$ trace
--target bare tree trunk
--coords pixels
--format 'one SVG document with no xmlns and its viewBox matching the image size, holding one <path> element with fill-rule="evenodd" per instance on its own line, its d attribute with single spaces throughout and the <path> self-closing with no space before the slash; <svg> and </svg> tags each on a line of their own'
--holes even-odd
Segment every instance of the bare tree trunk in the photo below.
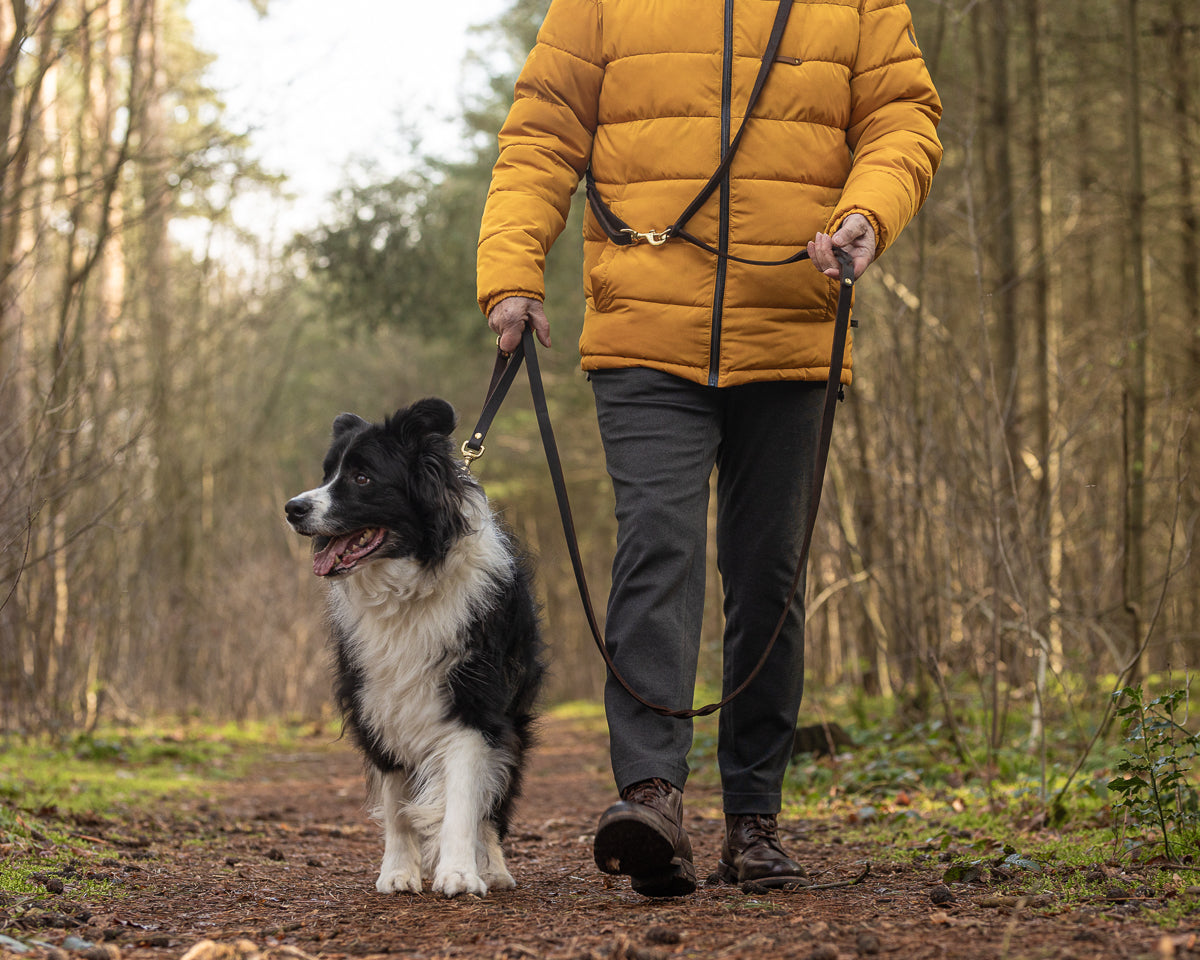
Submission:
<svg viewBox="0 0 1200 960">
<path fill-rule="evenodd" d="M 1003 736 L 1009 692 L 1021 679 L 1006 625 L 1004 612 L 1011 585 L 1006 574 L 1004 556 L 1016 541 L 1015 469 L 1020 460 L 1018 409 L 1020 396 L 1019 355 L 1019 329 L 1017 321 L 1017 262 L 1014 177 L 1011 152 L 1013 136 L 1010 105 L 1009 46 L 1010 25 L 1009 0 L 996 0 L 977 9 L 975 16 L 975 62 L 985 109 L 982 136 L 985 164 L 984 194 L 988 201 L 987 234 L 984 246 L 990 275 L 985 276 L 986 290 L 991 294 L 993 339 L 992 382 L 1001 435 L 998 453 L 990 462 L 990 505 L 993 523 L 990 565 L 993 614 L 990 690 L 992 698 L 990 744 L 998 745 Z M 1001 682 L 1000 671 L 1006 667 L 1008 676 Z"/>
<path fill-rule="evenodd" d="M 1193 530 L 1188 568 L 1186 572 L 1182 620 L 1192 627 L 1185 633 L 1186 663 L 1200 663 L 1200 567 L 1200 453 L 1200 212 L 1200 193 L 1197 189 L 1194 159 L 1200 146 L 1197 142 L 1196 100 L 1194 94 L 1196 44 L 1189 41 L 1200 27 L 1200 23 L 1187 23 L 1187 10 L 1194 10 L 1194 4 L 1181 0 L 1171 0 L 1168 29 L 1170 75 L 1173 79 L 1171 99 L 1179 190 L 1180 268 L 1185 339 L 1183 384 L 1188 413 L 1185 459 L 1191 471 L 1183 491 L 1183 515 L 1185 524 Z"/>
<path fill-rule="evenodd" d="M 1009 38 L 1011 31 L 1009 0 L 994 0 L 982 8 L 987 16 L 985 41 L 982 50 L 987 62 L 983 75 L 987 78 L 988 111 L 984 129 L 988 180 L 987 196 L 992 209 L 990 254 L 994 269 L 994 287 L 996 338 L 996 378 L 1007 453 L 1011 463 L 1019 463 L 1018 413 L 1020 394 L 1020 343 L 1017 306 L 1018 266 L 1017 262 L 1016 209 L 1012 152 L 1014 133 L 1011 107 Z"/>
<path fill-rule="evenodd" d="M 120 187 L 113 195 L 111 233 L 104 256 L 98 264 L 94 298 L 95 322 L 97 340 L 96 383 L 92 410 L 93 436 L 103 438 L 104 450 L 96 450 L 93 455 L 104 459 L 127 442 L 119 409 L 123 402 L 115 385 L 122 381 L 121 360 L 129 350 L 127 327 L 122 322 L 126 314 L 126 191 Z M 91 539 L 88 550 L 93 562 L 110 571 L 91 588 L 91 605 L 105 611 L 106 616 L 89 616 L 86 662 L 82 665 L 84 728 L 93 729 L 98 724 L 109 678 L 105 667 L 128 625 L 118 614 L 125 607 L 128 594 L 125 553 L 112 537 Z M 112 143 L 123 105 L 119 74 L 126 59 L 126 19 L 121 0 L 103 0 L 98 4 L 97 49 L 100 53 L 95 90 L 89 110 L 93 133 L 99 143 Z"/>
<path fill-rule="evenodd" d="M 194 651 L 187 632 L 188 608 L 192 600 L 186 587 L 193 560 L 193 514 L 187 480 L 185 416 L 179 404 L 179 361 L 184 344 L 173 336 L 172 292 L 168 230 L 170 198 L 167 182 L 170 163 L 165 99 L 168 87 L 163 63 L 161 12 L 157 0 L 133 0 L 140 6 L 145 27 L 140 39 L 149 92 L 140 118 L 141 132 L 139 167 L 142 241 L 139 260 L 145 281 L 140 288 L 140 309 L 145 327 L 149 382 L 147 434 L 154 450 L 155 469 L 152 480 L 155 523 L 142 529 L 142 556 L 145 572 L 154 576 L 141 578 L 148 591 L 142 602 L 159 632 L 172 638 L 164 653 L 173 675 L 168 679 L 176 691 L 188 691 Z"/>
<path fill-rule="evenodd" d="M 1045 71 L 1045 24 L 1041 0 L 1024 0 L 1028 40 L 1028 77 L 1029 95 L 1025 98 L 1030 110 L 1030 165 L 1033 202 L 1031 210 L 1032 229 L 1031 306 L 1036 332 L 1036 448 L 1037 452 L 1036 525 L 1032 548 L 1043 556 L 1043 563 L 1029 568 L 1042 570 L 1042 584 L 1030 584 L 1030 604 L 1037 603 L 1041 608 L 1030 616 L 1036 650 L 1035 694 L 1030 736 L 1032 742 L 1041 735 L 1048 668 L 1059 673 L 1063 668 L 1063 644 L 1060 615 L 1064 522 L 1061 498 L 1061 440 L 1057 426 L 1059 419 L 1059 352 L 1061 305 L 1061 274 L 1057 266 L 1051 156 L 1046 146 L 1051 142 L 1048 86 Z"/>
<path fill-rule="evenodd" d="M 1127 192 L 1127 230 L 1129 305 L 1124 383 L 1125 523 L 1124 605 L 1129 619 L 1129 649 L 1134 656 L 1141 649 L 1144 621 L 1145 579 L 1147 379 L 1149 316 L 1146 264 L 1146 202 L 1141 118 L 1142 84 L 1139 34 L 1140 30 L 1139 0 L 1124 0 L 1126 51 L 1126 110 L 1129 177 Z M 1145 675 L 1147 664 L 1140 655 L 1128 680 L 1134 684 Z"/>
<path fill-rule="evenodd" d="M 19 136 L 19 128 L 13 127 L 17 106 L 16 74 L 22 48 L 28 36 L 27 13 L 24 0 L 14 0 L 10 7 L 0 7 L 0 38 L 4 44 L 0 64 L 0 408 L 9 412 L 0 429 L 0 514 L 0 637 L 5 641 L 0 643 L 0 728 L 15 724 L 22 668 L 18 638 L 21 601 L 18 585 L 28 558 L 29 527 L 21 524 L 21 499 L 18 495 L 21 455 L 24 448 L 20 435 L 24 403 L 18 388 L 18 360 L 20 356 L 20 340 L 16 330 L 16 304 L 11 284 L 17 223 L 9 219 L 18 209 L 12 195 L 20 192 L 20 169 L 15 165 L 10 143 Z"/>
<path fill-rule="evenodd" d="M 0 11 L 0 126 L 0 409 L 5 413 L 0 419 L 0 637 L 8 640 L 0 648 L 0 702 L 4 702 L 3 722 L 24 721 L 25 711 L 31 704 L 32 669 L 43 661 L 33 648 L 28 625 L 36 613 L 30 609 L 28 572 L 39 553 L 37 539 L 40 505 L 32 480 L 40 471 L 33 442 L 40 431 L 41 407 L 25 370 L 29 355 L 24 310 L 19 295 L 33 274 L 30 207 L 34 205 L 29 179 L 32 152 L 41 132 L 40 112 L 44 109 L 44 84 L 58 57 L 53 39 L 59 2 L 52 0 L 30 11 L 25 0 L 15 0 Z"/>
<path fill-rule="evenodd" d="M 926 378 L 910 376 L 914 423 L 912 438 L 912 475 L 917 478 L 914 492 L 912 544 L 918 545 L 923 558 L 921 578 L 926 596 L 924 623 L 926 657 L 936 661 L 941 658 L 948 634 L 942 586 L 948 561 L 943 541 L 933 528 L 933 522 L 936 484 L 926 483 L 930 471 L 938 468 L 929 461 L 927 435 L 937 428 Z M 930 217 L 921 217 L 917 219 L 913 285 L 916 302 L 910 330 L 913 364 L 926 355 L 927 329 L 930 319 L 926 303 L 925 283 L 930 259 Z M 931 41 L 926 44 L 927 61 L 931 70 L 936 72 L 944 44 L 948 17 L 947 6 L 939 6 Z"/>
</svg>

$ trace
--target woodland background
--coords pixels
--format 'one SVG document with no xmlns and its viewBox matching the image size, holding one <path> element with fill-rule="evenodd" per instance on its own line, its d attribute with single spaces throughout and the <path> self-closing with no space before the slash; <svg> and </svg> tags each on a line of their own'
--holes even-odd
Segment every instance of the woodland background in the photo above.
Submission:
<svg viewBox="0 0 1200 960">
<path fill-rule="evenodd" d="M 190 31 L 185 0 L 5 0 L 0 6 L 0 333 L 0 730 L 68 732 L 158 715 L 322 717 L 330 708 L 319 588 L 306 545 L 282 522 L 283 501 L 315 483 L 333 415 L 347 409 L 375 418 L 422 395 L 439 393 L 475 419 L 495 347 L 474 302 L 474 249 L 498 128 L 548 0 L 519 0 L 485 33 L 491 53 L 461 111 L 465 161 L 419 154 L 406 175 L 349 174 L 328 223 L 279 247 L 232 222 L 234 198 L 287 187 L 257 163 L 252 139 L 229 128 Z M 960 735 L 992 743 L 1049 729 L 1086 737 L 1117 685 L 1160 675 L 1179 685 L 1200 661 L 1200 477 L 1200 234 L 1200 8 L 1189 0 L 909 0 L 944 107 L 945 160 L 925 211 L 858 288 L 855 384 L 840 411 L 809 582 L 809 713 L 834 690 L 886 698 L 911 718 L 955 724 L 961 704 L 985 705 L 990 727 Z M 550 700 L 597 696 L 603 676 L 576 593 L 532 413 L 518 382 L 475 470 L 536 555 L 554 666 Z M 574 348 L 582 315 L 578 207 L 550 262 L 548 306 L 557 346 L 541 357 L 592 590 L 602 609 L 615 530 L 590 397 Z M 701 676 L 718 684 L 720 604 L 713 571 Z"/>
</svg>

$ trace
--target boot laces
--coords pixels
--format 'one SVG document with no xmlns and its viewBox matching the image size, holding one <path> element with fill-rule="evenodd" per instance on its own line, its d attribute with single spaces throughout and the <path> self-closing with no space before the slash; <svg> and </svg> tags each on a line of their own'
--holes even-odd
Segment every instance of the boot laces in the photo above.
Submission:
<svg viewBox="0 0 1200 960">
<path fill-rule="evenodd" d="M 749 846 L 763 844 L 782 853 L 782 848 L 778 838 L 776 817 L 761 815 L 750 815 L 745 818 L 744 829 Z"/>
<path fill-rule="evenodd" d="M 669 796 L 673 786 L 666 781 L 659 778 L 654 778 L 635 783 L 628 787 L 622 794 L 622 799 L 628 802 L 638 803 L 651 806 L 653 801 L 659 801 Z"/>
</svg>

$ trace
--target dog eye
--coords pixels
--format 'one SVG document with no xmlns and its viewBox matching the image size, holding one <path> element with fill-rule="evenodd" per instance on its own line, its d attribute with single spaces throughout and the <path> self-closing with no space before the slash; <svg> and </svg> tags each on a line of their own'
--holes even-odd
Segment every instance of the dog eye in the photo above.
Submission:
<svg viewBox="0 0 1200 960">
<path fill-rule="evenodd" d="M 356 485 L 363 486 L 368 485 L 371 481 L 371 477 L 360 471 L 353 476 L 353 481 Z"/>
</svg>

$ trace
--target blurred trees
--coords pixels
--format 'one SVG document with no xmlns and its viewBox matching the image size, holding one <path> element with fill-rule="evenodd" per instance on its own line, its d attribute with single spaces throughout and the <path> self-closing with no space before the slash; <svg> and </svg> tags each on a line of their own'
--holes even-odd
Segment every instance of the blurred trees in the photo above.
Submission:
<svg viewBox="0 0 1200 960">
<path fill-rule="evenodd" d="M 862 650 L 887 649 L 894 688 L 924 710 L 926 693 L 942 693 L 941 677 L 973 678 L 996 720 L 989 739 L 1002 737 L 1012 704 L 1083 688 L 1106 673 L 1194 668 L 1199 660 L 1193 545 L 1197 479 L 1184 452 L 1194 443 L 1197 366 L 1186 357 L 1196 324 L 1188 305 L 1186 241 L 1196 214 L 1190 174 L 1180 176 L 1183 145 L 1197 130 L 1195 77 L 1179 58 L 1195 63 L 1200 25 L 1196 10 L 1157 0 L 1052 7 L 1038 0 L 998 0 L 975 6 L 912 1 L 918 31 L 945 102 L 946 161 L 921 220 L 860 285 L 853 437 L 842 431 L 834 445 L 863 453 L 837 463 L 840 529 L 831 535 L 839 556 L 819 559 L 817 590 L 834 588 L 850 569 L 864 573 L 814 615 L 812 643 L 818 679 L 841 680 L 877 672 Z"/>
<path fill-rule="evenodd" d="M 422 159 L 418 140 L 404 173 L 362 166 L 336 196 L 328 221 L 280 254 L 232 226 L 231 202 L 272 183 L 250 160 L 250 143 L 226 129 L 178 0 L 8 0 L 0 10 L 0 120 L 6 128 L 0 172 L 0 726 L 67 728 L 115 716 L 171 709 L 229 715 L 320 711 L 327 699 L 318 591 L 301 542 L 280 521 L 283 500 L 314 483 L 332 417 L 345 408 L 375 418 L 426 393 L 450 398 L 465 422 L 477 415 L 495 347 L 474 303 L 474 248 L 499 125 L 547 0 L 517 0 L 487 35 L 488 59 L 474 63 L 459 155 Z M 1058 701 L 1112 688 L 1104 675 L 1194 668 L 1200 660 L 1200 565 L 1192 556 L 1200 518 L 1196 456 L 1200 446 L 1200 254 L 1194 156 L 1200 128 L 1200 11 L 1184 1 L 910 0 L 922 46 L 945 101 L 945 161 L 923 214 L 858 287 L 855 385 L 840 411 L 809 583 L 809 704 L 835 683 L 899 698 L 911 715 L 955 718 L 954 698 L 972 690 L 992 717 L 982 749 L 1009 735 L 1014 711 L 1063 717 Z M 474 470 L 537 557 L 558 697 L 597 694 L 603 673 L 583 620 L 530 407 L 518 382 Z M 574 351 L 582 316 L 578 208 L 550 259 L 548 304 L 556 346 L 541 357 L 592 589 L 602 609 L 613 538 L 610 495 L 587 388 Z M 703 677 L 716 683 L 721 605 L 714 574 L 707 609 Z M 965 757 L 981 747 L 962 733 Z"/>
<path fill-rule="evenodd" d="M 171 228 L 191 222 L 200 249 L 242 181 L 267 182 L 246 156 L 246 142 L 220 126 L 221 104 L 201 80 L 206 58 L 192 47 L 182 3 L 171 0 L 15 0 L 0 7 L 0 117 L 8 123 L 0 173 L 0 445 L 0 725 L 22 728 L 70 728 L 109 715 L 203 703 L 218 674 L 196 669 L 214 664 L 212 637 L 224 619 L 206 582 L 228 574 L 203 536 L 211 530 L 229 459 L 252 437 L 225 436 L 224 423 L 252 428 L 263 416 L 271 372 L 250 356 L 279 333 L 246 327 L 246 318 L 263 310 L 246 282 L 231 300 L 232 269 L 182 248 Z M 238 386 L 256 376 L 254 391 Z"/>
</svg>

